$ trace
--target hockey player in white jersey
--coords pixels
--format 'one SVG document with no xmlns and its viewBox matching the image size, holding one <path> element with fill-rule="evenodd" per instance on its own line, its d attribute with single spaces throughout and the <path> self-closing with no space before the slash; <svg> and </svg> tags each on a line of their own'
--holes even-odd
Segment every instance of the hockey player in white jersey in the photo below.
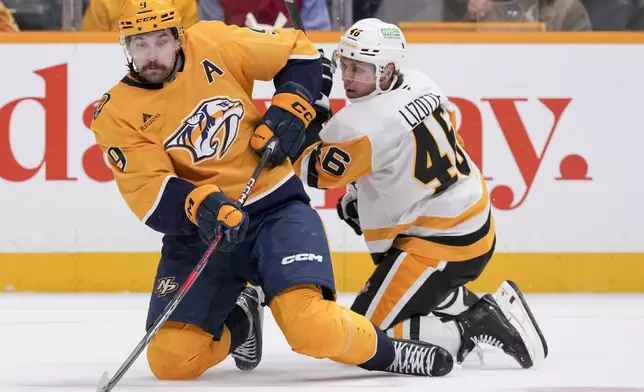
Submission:
<svg viewBox="0 0 644 392">
<path fill-rule="evenodd" d="M 305 148 L 294 166 L 301 179 L 312 188 L 328 189 L 348 186 L 348 191 L 339 201 L 337 214 L 359 234 L 363 235 L 377 267 L 352 305 L 352 310 L 365 315 L 375 324 L 393 337 L 426 341 L 447 348 L 460 364 L 478 343 L 486 343 L 501 348 L 525 369 L 547 356 L 546 342 L 519 288 L 511 281 L 504 282 L 495 294 L 479 297 L 463 286 L 480 275 L 494 252 L 496 237 L 490 199 L 483 176 L 464 150 L 455 130 L 455 116 L 447 99 L 433 81 L 419 71 L 398 68 L 407 48 L 403 32 L 397 26 L 374 19 L 365 19 L 356 23 L 344 34 L 334 55 L 340 67 L 345 92 L 351 103 L 328 120 L 318 135 L 311 125 Z"/>
</svg>

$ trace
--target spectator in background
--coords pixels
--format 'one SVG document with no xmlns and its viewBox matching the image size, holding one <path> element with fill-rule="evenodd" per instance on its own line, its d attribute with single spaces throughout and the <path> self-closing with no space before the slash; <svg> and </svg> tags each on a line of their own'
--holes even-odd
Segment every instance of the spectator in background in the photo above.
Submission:
<svg viewBox="0 0 644 392">
<path fill-rule="evenodd" d="M 118 23 L 121 11 L 123 0 L 90 0 L 89 6 L 85 12 L 82 23 L 82 31 L 118 31 Z M 198 21 L 198 12 L 196 0 L 175 0 L 173 1 L 181 16 L 184 28 L 188 28 Z"/>
<path fill-rule="evenodd" d="M 442 21 L 446 22 L 469 21 L 492 22 L 513 22 L 520 21 L 545 23 L 547 30 L 553 31 L 560 30 L 592 30 L 589 16 L 580 0 L 430 0 L 363 0 L 354 2 L 353 12 L 355 20 L 371 17 L 376 17 L 391 23 L 399 23 L 405 21 Z M 644 0 L 586 0 L 603 4 L 630 1 L 644 3 Z"/>
<path fill-rule="evenodd" d="M 458 15 L 461 9 L 462 20 L 485 22 L 500 22 L 509 21 L 544 22 L 548 31 L 570 31 L 591 30 L 592 28 L 589 16 L 583 4 L 578 0 L 530 0 L 500 1 L 496 2 L 492 0 L 469 0 L 465 3 L 461 0 L 446 0 L 448 7 L 452 13 Z"/>
<path fill-rule="evenodd" d="M 34 30 L 39 31 L 54 31 L 61 30 L 63 15 L 62 17 L 63 0 L 2 0 L 5 6 L 11 10 L 14 21 L 21 31 L 30 31 Z"/>
<path fill-rule="evenodd" d="M 261 27 L 292 27 L 286 8 L 283 0 L 199 0 L 199 20 L 223 20 L 226 24 L 256 28 Z M 306 30 L 330 30 L 331 26 L 328 7 L 325 0 L 295 0 L 301 12 L 302 21 Z"/>
<path fill-rule="evenodd" d="M 589 15 L 594 30 L 622 31 L 623 30 L 644 30 L 644 0 L 582 0 L 585 7 Z"/>
<path fill-rule="evenodd" d="M 9 9 L 6 8 L 4 4 L 0 0 L 0 32 L 18 32 L 19 30 L 11 13 Z"/>
<path fill-rule="evenodd" d="M 381 4 L 382 0 L 353 0 L 353 18 L 354 22 L 363 19 L 375 17 L 376 12 L 378 11 Z M 439 2 L 442 2 L 442 0 L 435 0 Z M 384 19 L 382 21 L 388 21 Z"/>
<path fill-rule="evenodd" d="M 397 24 L 408 21 L 431 22 L 441 22 L 443 19 L 443 0 L 436 0 L 432 1 L 422 0 L 381 0 L 374 17 L 389 23 Z M 404 6 L 400 5 L 404 2 Z"/>
</svg>

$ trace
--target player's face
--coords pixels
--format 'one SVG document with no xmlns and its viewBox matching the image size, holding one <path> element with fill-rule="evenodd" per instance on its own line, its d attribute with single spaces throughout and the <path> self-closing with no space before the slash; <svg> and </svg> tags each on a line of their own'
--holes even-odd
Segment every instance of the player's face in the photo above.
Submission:
<svg viewBox="0 0 644 392">
<path fill-rule="evenodd" d="M 376 84 L 375 65 L 368 63 L 343 57 L 340 57 L 340 67 L 346 96 L 351 99 L 360 98 L 372 93 L 376 88 Z"/>
<path fill-rule="evenodd" d="M 128 46 L 128 48 L 140 77 L 146 81 L 152 83 L 156 83 L 161 82 L 170 76 L 175 65 L 176 53 L 179 47 L 179 43 L 169 30 L 162 30 L 133 36 Z"/>
</svg>

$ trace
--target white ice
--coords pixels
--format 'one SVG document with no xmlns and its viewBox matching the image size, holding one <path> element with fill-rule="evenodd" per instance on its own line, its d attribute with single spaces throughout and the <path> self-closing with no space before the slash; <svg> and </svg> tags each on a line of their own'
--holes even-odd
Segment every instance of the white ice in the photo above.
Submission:
<svg viewBox="0 0 644 392">
<path fill-rule="evenodd" d="M 238 392 L 255 390 L 297 392 L 305 387 L 307 391 L 405 391 L 486 392 L 525 391 L 536 392 L 591 391 L 596 392 L 644 390 L 644 364 L 641 359 L 644 346 L 644 294 L 527 294 L 527 298 L 543 330 L 550 348 L 550 355 L 540 366 L 527 370 L 520 369 L 513 360 L 494 350 L 486 349 L 486 363 L 480 366 L 473 357 L 444 378 L 420 378 L 371 372 L 325 360 L 315 360 L 292 352 L 267 310 L 265 325 L 264 360 L 257 369 L 249 373 L 238 372 L 230 358 L 195 381 L 167 382 L 156 380 L 149 371 L 143 354 L 113 391 L 118 392 L 160 391 L 165 392 L 229 391 Z M 146 294 L 0 294 L 0 392 L 55 392 L 94 391 L 103 370 L 114 373 L 142 337 L 148 298 Z M 353 295 L 343 294 L 338 301 L 350 305 Z"/>
</svg>

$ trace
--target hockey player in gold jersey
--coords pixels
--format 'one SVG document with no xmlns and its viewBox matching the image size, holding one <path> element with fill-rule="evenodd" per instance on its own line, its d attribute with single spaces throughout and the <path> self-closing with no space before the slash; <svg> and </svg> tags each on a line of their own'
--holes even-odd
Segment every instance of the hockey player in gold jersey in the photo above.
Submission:
<svg viewBox="0 0 644 392">
<path fill-rule="evenodd" d="M 295 164 L 295 170 L 303 181 L 315 188 L 336 188 L 348 186 L 348 192 L 339 200 L 338 213 L 358 234 L 362 234 L 377 267 L 352 306 L 352 310 L 365 315 L 377 326 L 388 332 L 389 336 L 432 342 L 448 349 L 461 363 L 479 341 L 500 346 L 526 369 L 547 355 L 547 346 L 538 326 L 517 286 L 512 281 L 504 282 L 494 296 L 487 295 L 480 299 L 463 285 L 479 277 L 494 252 L 496 236 L 491 205 L 483 176 L 464 150 L 455 130 L 455 112 L 436 84 L 421 72 L 399 67 L 407 46 L 403 33 L 397 26 L 374 19 L 364 19 L 355 24 L 343 35 L 336 51 L 346 95 L 352 102 L 325 123 L 316 140 L 315 127 L 321 122 L 319 117 L 308 131 L 306 148 Z"/>
<path fill-rule="evenodd" d="M 224 236 L 212 259 L 166 323 L 149 344 L 147 355 L 151 371 L 160 379 L 193 379 L 231 354 L 241 370 L 252 370 L 261 360 L 262 301 L 269 305 L 279 326 L 293 350 L 301 354 L 359 366 L 365 369 L 426 376 L 447 374 L 452 368 L 452 357 L 447 351 L 431 344 L 391 339 L 363 316 L 337 305 L 329 250 L 322 224 L 290 162 L 302 145 L 305 129 L 316 114 L 311 104 L 320 91 L 322 71 L 319 53 L 302 32 L 291 30 L 260 31 L 226 25 L 217 21 L 200 22 L 184 32 L 178 11 L 169 0 L 125 1 L 120 22 L 121 42 L 131 71 L 104 95 L 96 109 L 92 126 L 97 142 L 106 153 L 120 191 L 128 206 L 143 223 L 165 235 L 145 328 L 149 329 L 218 233 Z M 267 143 L 275 137 L 280 143 L 269 164 L 261 173 L 243 208 L 230 199 L 237 199 L 252 174 Z M 276 91 L 271 105 L 262 117 L 250 98 L 256 80 L 274 80 Z"/>
</svg>

